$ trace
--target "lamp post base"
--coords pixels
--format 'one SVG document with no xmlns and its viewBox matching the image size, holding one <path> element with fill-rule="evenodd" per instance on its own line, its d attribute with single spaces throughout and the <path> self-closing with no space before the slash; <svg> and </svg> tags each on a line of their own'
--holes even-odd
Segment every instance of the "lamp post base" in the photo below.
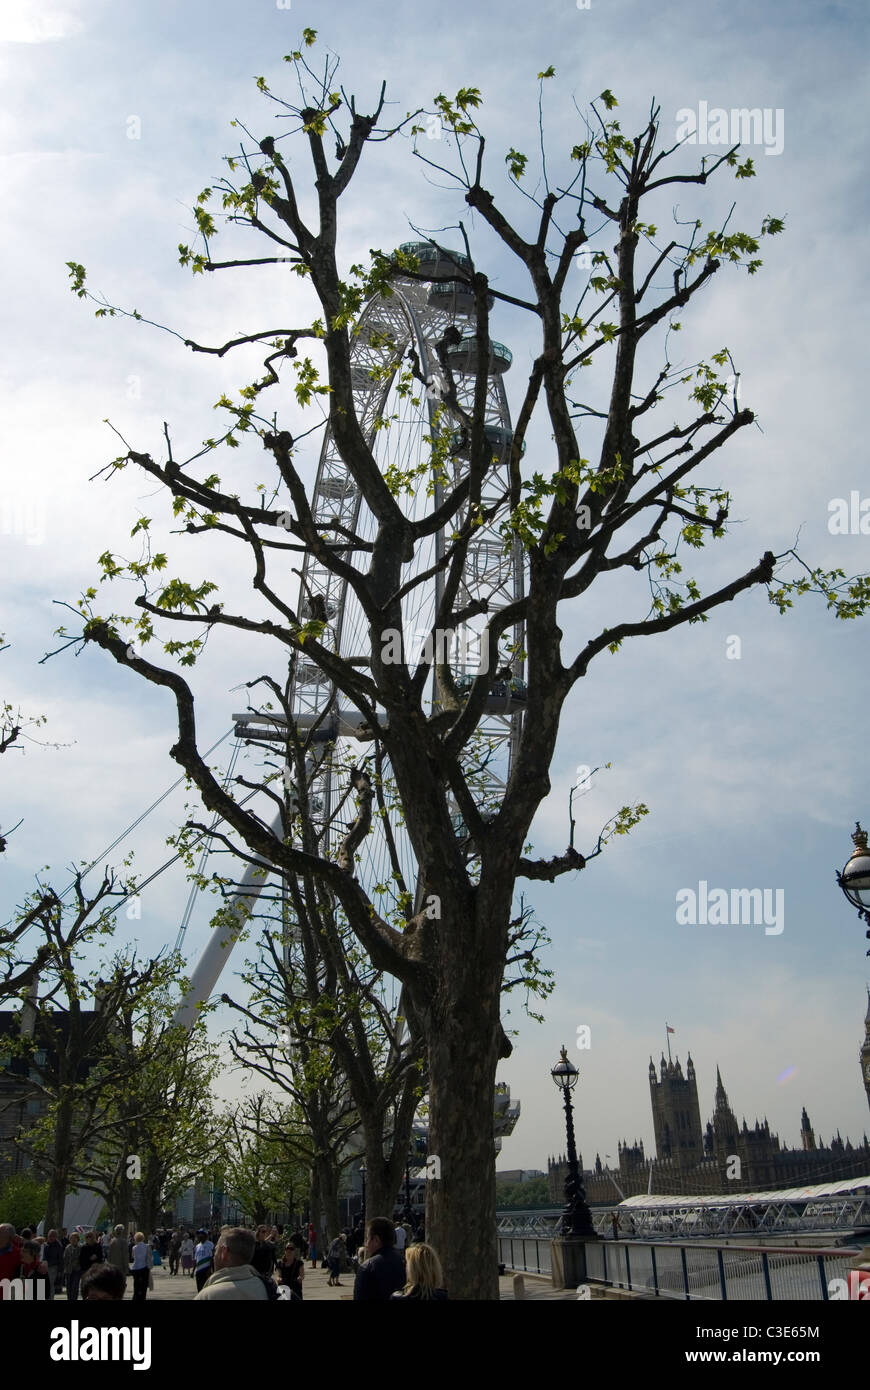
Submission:
<svg viewBox="0 0 870 1390">
<path fill-rule="evenodd" d="M 586 1240 L 570 1237 L 553 1237 L 551 1248 L 551 1269 L 553 1286 L 557 1289 L 574 1289 L 587 1281 Z"/>
</svg>

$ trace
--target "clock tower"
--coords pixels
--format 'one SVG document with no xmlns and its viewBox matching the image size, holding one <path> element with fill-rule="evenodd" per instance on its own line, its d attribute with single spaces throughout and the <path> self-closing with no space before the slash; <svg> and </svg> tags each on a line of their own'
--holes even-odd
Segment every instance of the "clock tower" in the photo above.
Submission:
<svg viewBox="0 0 870 1390">
<path fill-rule="evenodd" d="M 864 1018 L 864 1039 L 860 1053 L 860 1070 L 867 1095 L 867 1105 L 870 1105 L 870 990 L 867 990 L 867 1012 Z"/>
</svg>

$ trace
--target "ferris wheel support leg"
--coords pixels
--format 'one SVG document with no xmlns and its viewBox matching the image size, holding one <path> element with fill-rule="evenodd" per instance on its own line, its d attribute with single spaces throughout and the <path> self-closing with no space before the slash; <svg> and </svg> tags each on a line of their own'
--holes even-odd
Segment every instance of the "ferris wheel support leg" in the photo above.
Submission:
<svg viewBox="0 0 870 1390">
<path fill-rule="evenodd" d="M 194 1027 L 198 1014 L 198 1006 L 211 996 L 229 957 L 248 921 L 266 881 L 260 869 L 253 865 L 249 865 L 234 896 L 230 911 L 233 919 L 233 926 L 225 923 L 213 929 L 192 974 L 188 991 L 174 1015 L 173 1026 L 183 1026 L 189 1031 Z M 276 816 L 272 831 L 280 837 L 280 817 Z"/>
</svg>

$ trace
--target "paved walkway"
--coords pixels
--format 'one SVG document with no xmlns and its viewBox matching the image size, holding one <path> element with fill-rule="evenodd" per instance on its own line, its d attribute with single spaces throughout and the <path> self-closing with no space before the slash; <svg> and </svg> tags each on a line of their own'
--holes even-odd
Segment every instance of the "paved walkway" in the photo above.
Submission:
<svg viewBox="0 0 870 1390">
<path fill-rule="evenodd" d="M 194 1299 L 196 1292 L 195 1280 L 183 1274 L 171 1275 L 165 1264 L 153 1270 L 153 1291 L 149 1291 L 148 1300 L 167 1301 L 189 1301 Z M 312 1269 L 309 1261 L 306 1267 L 303 1287 L 305 1300 L 339 1300 L 343 1295 L 352 1297 L 353 1287 L 353 1274 L 342 1275 L 342 1287 L 331 1287 L 328 1283 L 329 1275 L 328 1270 Z M 127 1281 L 126 1301 L 132 1301 L 132 1278 Z M 65 1295 L 60 1295 L 57 1301 L 65 1301 Z"/>
<path fill-rule="evenodd" d="M 328 1270 L 312 1269 L 309 1262 L 306 1266 L 304 1282 L 304 1301 L 333 1301 L 352 1300 L 354 1277 L 350 1272 L 342 1276 L 340 1286 L 334 1288 L 328 1284 Z M 148 1295 L 148 1301 L 192 1301 L 196 1292 L 195 1281 L 188 1276 L 169 1274 L 168 1266 L 164 1265 L 153 1270 L 154 1289 Z M 526 1300 L 578 1301 L 576 1290 L 554 1290 L 549 1277 L 526 1274 L 521 1276 L 523 1283 L 522 1297 Z M 506 1274 L 499 1279 L 500 1301 L 514 1301 L 517 1296 L 513 1274 Z M 618 1291 L 592 1287 L 592 1299 L 631 1297 Z M 126 1301 L 132 1299 L 132 1279 L 127 1284 Z M 58 1302 L 66 1302 L 65 1295 L 59 1295 Z"/>
</svg>

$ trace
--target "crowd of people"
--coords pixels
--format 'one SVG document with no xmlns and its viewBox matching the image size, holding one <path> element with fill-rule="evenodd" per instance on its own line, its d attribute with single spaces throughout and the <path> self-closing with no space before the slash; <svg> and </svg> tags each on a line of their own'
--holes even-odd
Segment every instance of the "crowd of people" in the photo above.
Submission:
<svg viewBox="0 0 870 1390">
<path fill-rule="evenodd" d="M 1 1223 L 0 1233 L 0 1299 L 14 1298 L 15 1292 L 6 1281 L 21 1280 L 21 1296 L 27 1299 L 53 1300 L 64 1291 L 68 1301 L 124 1297 L 128 1279 L 132 1277 L 133 1301 L 144 1301 L 153 1282 L 152 1268 L 162 1262 L 161 1238 L 155 1235 L 148 1240 L 142 1231 L 129 1236 L 124 1226 L 118 1224 L 112 1232 L 49 1230 L 44 1237 L 36 1237 L 33 1228 L 24 1228 L 18 1234 L 10 1223 Z"/>
<path fill-rule="evenodd" d="M 68 1300 L 122 1300 L 132 1279 L 132 1301 L 145 1301 L 153 1283 L 153 1268 L 167 1262 L 169 1274 L 189 1277 L 197 1285 L 194 1301 L 249 1300 L 302 1301 L 307 1260 L 315 1270 L 320 1260 L 329 1269 L 328 1285 L 343 1288 L 341 1274 L 353 1275 L 353 1300 L 384 1301 L 396 1298 L 447 1299 L 437 1252 L 425 1243 L 422 1223 L 415 1229 L 409 1222 L 378 1217 L 340 1232 L 324 1250 L 312 1222 L 305 1232 L 298 1226 L 287 1235 L 274 1226 L 260 1225 L 255 1231 L 239 1226 L 192 1232 L 183 1228 L 131 1235 L 120 1224 L 110 1232 L 51 1230 L 39 1238 L 30 1227 L 17 1234 L 12 1224 L 0 1224 L 0 1299 L 19 1297 L 51 1300 L 64 1291 Z"/>
<path fill-rule="evenodd" d="M 212 1272 L 197 1293 L 196 1301 L 248 1300 L 263 1301 L 269 1299 L 302 1300 L 306 1260 L 316 1269 L 320 1257 L 329 1267 L 329 1286 L 342 1287 L 341 1274 L 349 1271 L 354 1275 L 353 1296 L 354 1301 L 390 1301 L 401 1298 L 447 1300 L 439 1256 L 422 1238 L 422 1226 L 415 1232 L 409 1223 L 375 1217 L 366 1223 L 365 1232 L 359 1226 L 335 1236 L 321 1258 L 314 1224 L 309 1225 L 306 1237 L 298 1227 L 284 1239 L 275 1227 L 258 1226 L 256 1233 L 242 1227 L 225 1227 L 219 1234 L 213 1255 Z"/>
</svg>

